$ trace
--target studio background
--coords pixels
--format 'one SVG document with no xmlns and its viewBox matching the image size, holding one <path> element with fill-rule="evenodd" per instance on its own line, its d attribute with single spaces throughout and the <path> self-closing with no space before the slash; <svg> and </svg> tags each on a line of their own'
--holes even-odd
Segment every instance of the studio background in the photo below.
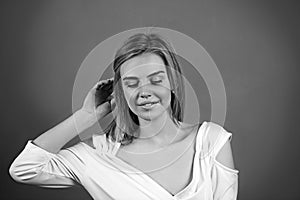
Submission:
<svg viewBox="0 0 300 200">
<path fill-rule="evenodd" d="M 0 39 L 1 59 L 1 124 L 2 128 L 1 149 L 1 199 L 28 199 L 32 200 L 63 199 L 91 199 L 87 192 L 79 186 L 67 189 L 47 189 L 16 183 L 9 176 L 8 169 L 12 161 L 21 151 L 29 139 L 33 139 L 62 121 L 72 114 L 72 92 L 75 76 L 83 60 L 92 49 L 102 41 L 120 32 L 138 27 L 155 26 L 176 30 L 190 36 L 202 45 L 214 60 L 223 78 L 227 96 L 227 114 L 224 128 L 233 133 L 232 145 L 236 167 L 239 171 L 239 200 L 270 200 L 295 200 L 300 198 L 299 130 L 299 84 L 299 31 L 300 7 L 298 1 L 218 1 L 214 0 L 196 1 L 106 1 L 30 1 L 1 1 L 0 6 L 1 35 Z M 203 101 L 209 105 L 209 98 L 203 96 Z M 209 118 L 205 109 L 201 118 Z"/>
</svg>

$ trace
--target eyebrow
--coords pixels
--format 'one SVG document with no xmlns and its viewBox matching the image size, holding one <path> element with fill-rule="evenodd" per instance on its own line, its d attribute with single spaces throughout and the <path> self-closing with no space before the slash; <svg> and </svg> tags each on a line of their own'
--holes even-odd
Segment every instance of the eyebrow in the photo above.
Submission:
<svg viewBox="0 0 300 200">
<path fill-rule="evenodd" d="M 154 76 L 161 73 L 165 73 L 165 72 L 161 70 L 162 71 L 157 71 L 148 75 L 147 78 Z M 134 80 L 139 78 L 132 76 L 127 76 L 129 77 L 124 77 L 123 80 L 134 79 Z"/>
</svg>

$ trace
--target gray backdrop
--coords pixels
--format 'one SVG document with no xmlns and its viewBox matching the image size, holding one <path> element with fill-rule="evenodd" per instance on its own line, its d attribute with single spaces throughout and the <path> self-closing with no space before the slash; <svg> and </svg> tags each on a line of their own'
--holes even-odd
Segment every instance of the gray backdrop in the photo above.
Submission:
<svg viewBox="0 0 300 200">
<path fill-rule="evenodd" d="M 2 137 L 1 142 L 1 178 L 2 186 L 1 199 L 81 199 L 91 199 L 82 187 L 66 189 L 47 189 L 15 183 L 8 175 L 8 166 L 24 147 L 28 139 L 33 139 L 69 116 L 72 112 L 72 90 L 76 73 L 82 61 L 91 50 L 102 41 L 119 32 L 138 27 L 155 26 L 168 28 L 182 32 L 196 40 L 206 49 L 218 66 L 223 78 L 227 94 L 228 111 L 224 127 L 233 134 L 232 145 L 236 167 L 239 171 L 239 199 L 245 200 L 262 199 L 300 199 L 300 193 L 300 168 L 298 144 L 299 140 L 299 84 L 299 3 L 295 1 L 217 1 L 213 0 L 195 1 L 75 1 L 0 1 L 1 38 L 1 114 Z M 209 115 L 202 115 L 203 120 L 209 119 Z M 209 98 L 203 97 L 204 101 L 209 105 Z"/>
</svg>

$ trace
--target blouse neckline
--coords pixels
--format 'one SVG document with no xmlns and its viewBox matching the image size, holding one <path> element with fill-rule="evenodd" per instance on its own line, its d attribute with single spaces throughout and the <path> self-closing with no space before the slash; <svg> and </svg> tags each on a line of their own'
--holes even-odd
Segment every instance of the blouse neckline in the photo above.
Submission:
<svg viewBox="0 0 300 200">
<path fill-rule="evenodd" d="M 199 145 L 201 145 L 201 137 L 203 130 L 204 132 L 204 127 L 207 122 L 205 120 L 203 123 L 198 126 L 196 138 L 196 142 L 194 143 L 195 147 L 195 151 L 193 156 L 192 173 L 192 179 L 185 187 L 175 194 L 173 194 L 166 189 L 156 181 L 148 175 L 141 170 L 128 163 L 122 159 L 116 156 L 121 144 L 120 142 L 115 142 L 115 146 L 112 154 L 111 154 L 116 160 L 120 162 L 127 167 L 137 172 L 146 179 L 156 186 L 167 195 L 171 197 L 176 197 L 183 193 L 185 191 L 196 181 L 197 175 L 197 170 L 200 171 L 200 167 L 198 162 L 196 162 L 199 157 L 200 149 Z"/>
</svg>

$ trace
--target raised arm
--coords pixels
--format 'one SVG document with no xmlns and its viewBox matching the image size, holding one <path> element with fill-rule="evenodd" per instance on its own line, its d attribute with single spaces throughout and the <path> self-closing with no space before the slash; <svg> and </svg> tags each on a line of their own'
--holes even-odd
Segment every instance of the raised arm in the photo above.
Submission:
<svg viewBox="0 0 300 200">
<path fill-rule="evenodd" d="M 112 93 L 106 93 L 105 96 L 101 96 L 100 93 L 102 89 L 107 89 L 108 82 L 111 83 L 111 79 L 99 82 L 91 89 L 86 97 L 82 107 L 72 115 L 59 124 L 39 136 L 33 141 L 29 140 L 23 150 L 14 161 L 9 168 L 9 172 L 12 178 L 18 182 L 33 184 L 50 187 L 52 186 L 57 187 L 74 185 L 74 181 L 79 182 L 78 174 L 80 174 L 80 170 L 84 171 L 84 167 L 79 155 L 82 149 L 82 145 L 78 144 L 68 149 L 61 149 L 64 145 L 78 134 L 94 124 L 95 122 L 108 114 L 114 106 L 111 106 L 110 98 L 107 97 Z M 96 95 L 98 96 L 96 101 Z"/>
<path fill-rule="evenodd" d="M 111 110 L 110 102 L 106 101 L 109 96 L 112 92 L 112 78 L 107 80 L 98 82 L 89 92 L 84 101 L 82 108 L 77 111 L 72 115 L 61 123 L 49 130 L 44 133 L 38 137 L 33 141 L 34 144 L 48 151 L 48 152 L 57 153 L 66 143 L 86 129 L 93 125 L 97 120 L 102 118 L 108 114 Z M 102 88 L 103 91 L 99 92 L 99 88 Z M 111 88 L 104 88 L 108 86 Z M 102 97 L 101 94 L 105 94 Z M 108 89 L 108 91 L 103 89 Z"/>
</svg>

